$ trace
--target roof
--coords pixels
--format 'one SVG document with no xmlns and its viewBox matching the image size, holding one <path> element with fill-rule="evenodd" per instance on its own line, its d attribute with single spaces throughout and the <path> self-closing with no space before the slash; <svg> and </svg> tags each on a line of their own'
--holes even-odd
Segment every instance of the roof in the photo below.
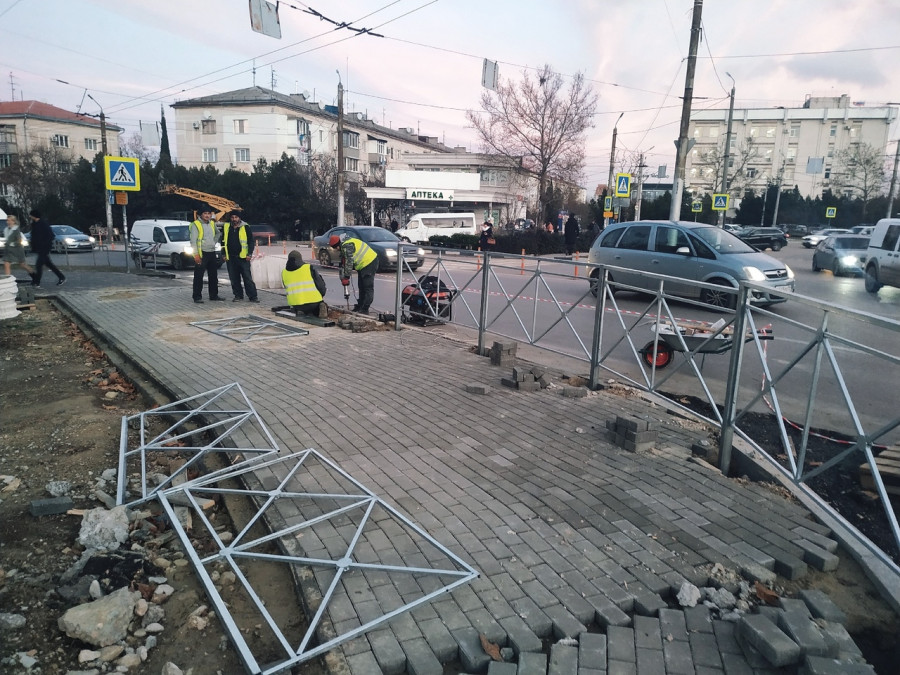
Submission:
<svg viewBox="0 0 900 675">
<path fill-rule="evenodd" d="M 30 100 L 20 101 L 0 102 L 0 119 L 21 118 L 30 117 L 50 121 L 84 125 L 100 128 L 100 120 L 92 116 L 71 112 L 46 103 Z M 123 131 L 123 129 L 113 124 L 107 122 L 107 129 L 117 132 Z"/>
</svg>

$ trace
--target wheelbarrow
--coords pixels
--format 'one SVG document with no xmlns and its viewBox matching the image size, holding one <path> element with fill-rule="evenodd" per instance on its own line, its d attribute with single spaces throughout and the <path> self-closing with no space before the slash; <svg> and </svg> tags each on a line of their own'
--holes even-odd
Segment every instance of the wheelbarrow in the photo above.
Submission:
<svg viewBox="0 0 900 675">
<path fill-rule="evenodd" d="M 702 355 L 701 369 L 707 354 L 721 354 L 730 350 L 734 343 L 733 327 L 729 326 L 716 333 L 724 322 L 721 320 L 715 323 L 699 322 L 672 322 L 652 323 L 651 330 L 657 334 L 658 339 L 649 341 L 639 352 L 645 364 L 658 370 L 670 365 L 676 352 L 688 352 Z M 756 330 L 755 336 L 761 340 L 772 340 L 774 336 L 771 326 Z M 754 331 L 748 331 L 744 337 L 744 343 L 754 340 Z"/>
</svg>

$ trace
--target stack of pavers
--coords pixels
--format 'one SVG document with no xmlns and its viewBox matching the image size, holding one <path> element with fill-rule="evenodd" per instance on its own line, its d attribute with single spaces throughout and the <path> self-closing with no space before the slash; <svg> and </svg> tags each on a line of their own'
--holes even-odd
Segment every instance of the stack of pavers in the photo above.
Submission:
<svg viewBox="0 0 900 675">
<path fill-rule="evenodd" d="M 622 447 L 631 452 L 646 451 L 652 448 L 658 441 L 659 422 L 648 416 L 637 415 L 635 416 L 619 416 L 614 420 L 607 420 L 606 425 L 610 442 Z"/>
<path fill-rule="evenodd" d="M 537 366 L 530 367 L 522 366 L 515 366 L 512 370 L 512 376 L 501 378 L 501 384 L 505 386 L 523 391 L 535 391 L 546 388 L 550 385 L 551 379 L 545 368 Z"/>
<path fill-rule="evenodd" d="M 517 343 L 514 341 L 495 341 L 489 351 L 492 365 L 505 367 L 515 365 L 516 359 Z"/>
</svg>

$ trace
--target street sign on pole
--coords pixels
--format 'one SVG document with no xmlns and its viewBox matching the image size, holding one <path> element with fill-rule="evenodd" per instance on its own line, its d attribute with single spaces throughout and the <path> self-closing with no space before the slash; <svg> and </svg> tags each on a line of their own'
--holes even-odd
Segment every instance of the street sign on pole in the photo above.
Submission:
<svg viewBox="0 0 900 675">
<path fill-rule="evenodd" d="M 693 201 L 692 204 L 691 208 L 692 212 L 699 213 L 697 212 L 702 212 L 702 202 L 698 201 Z"/>
<path fill-rule="evenodd" d="M 105 156 L 104 162 L 106 185 L 107 190 L 115 190 L 140 191 L 139 160 L 135 158 L 117 157 Z"/>
<path fill-rule="evenodd" d="M 713 194 L 712 210 L 719 211 L 724 211 L 728 209 L 729 195 L 727 194 Z"/>
<path fill-rule="evenodd" d="M 630 197 L 631 189 L 631 175 L 626 173 L 616 174 L 616 178 L 615 197 Z"/>
<path fill-rule="evenodd" d="M 604 199 L 604 211 L 611 211 L 612 209 L 612 197 L 607 195 Z"/>
<path fill-rule="evenodd" d="M 826 218 L 832 219 L 836 217 L 836 207 L 827 207 L 826 210 Z"/>
</svg>

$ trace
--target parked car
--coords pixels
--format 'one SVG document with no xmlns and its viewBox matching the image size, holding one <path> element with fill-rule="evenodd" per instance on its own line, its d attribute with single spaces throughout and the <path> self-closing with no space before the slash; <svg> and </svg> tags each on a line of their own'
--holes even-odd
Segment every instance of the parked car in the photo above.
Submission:
<svg viewBox="0 0 900 675">
<path fill-rule="evenodd" d="M 845 235 L 834 235 L 827 237 L 817 245 L 812 258 L 812 271 L 817 272 L 824 269 L 831 270 L 836 277 L 845 274 L 863 274 L 869 237 L 847 234 Z"/>
<path fill-rule="evenodd" d="M 777 228 L 773 227 L 748 227 L 740 230 L 735 234 L 740 238 L 752 246 L 760 250 L 764 250 L 769 248 L 776 252 L 788 244 L 788 240 L 784 232 Z"/>
<path fill-rule="evenodd" d="M 738 226 L 733 224 L 726 223 L 722 225 L 724 230 L 733 234 L 736 234 L 742 230 L 742 228 Z"/>
<path fill-rule="evenodd" d="M 865 275 L 865 287 L 867 292 L 876 293 L 882 286 L 886 285 L 900 288 L 900 219 L 894 218 L 886 218 L 877 222 L 870 239 L 866 254 Z"/>
<path fill-rule="evenodd" d="M 312 255 L 323 265 L 338 265 L 340 260 L 340 253 L 338 249 L 330 246 L 328 242 L 332 235 L 340 236 L 343 234 L 360 239 L 365 242 L 378 254 L 379 266 L 379 272 L 397 268 L 397 244 L 401 241 L 395 234 L 384 228 L 373 226 L 344 226 L 332 228 L 321 235 L 314 237 L 312 245 Z M 425 250 L 417 245 L 404 243 L 402 248 L 404 260 L 413 271 L 424 264 Z"/>
<path fill-rule="evenodd" d="M 94 237 L 85 234 L 72 226 L 64 225 L 50 225 L 55 237 L 51 244 L 51 250 L 54 252 L 77 251 L 92 251 L 96 246 L 96 242 Z"/>
<path fill-rule="evenodd" d="M 874 225 L 858 225 L 850 228 L 850 233 L 859 235 L 870 236 L 874 230 Z"/>
<path fill-rule="evenodd" d="M 800 224 L 784 224 L 777 226 L 787 235 L 791 237 L 801 237 L 810 233 L 810 230 L 808 226 Z"/>
<path fill-rule="evenodd" d="M 821 229 L 807 235 L 802 238 L 802 245 L 807 248 L 815 248 L 822 240 L 831 235 L 846 234 L 850 233 L 850 230 L 841 228 L 828 228 L 826 229 Z"/>
<path fill-rule="evenodd" d="M 735 301 L 735 294 L 700 288 L 694 283 L 699 281 L 737 289 L 740 281 L 751 281 L 781 292 L 794 290 L 794 274 L 785 264 L 766 254 L 756 250 L 739 238 L 715 226 L 681 221 L 638 221 L 621 223 L 607 227 L 590 247 L 589 262 L 593 265 L 604 265 L 628 268 L 636 273 L 611 272 L 614 281 L 648 290 L 656 290 L 658 282 L 639 273 L 650 272 L 676 277 L 682 281 L 666 283 L 667 292 L 683 297 L 698 298 L 707 304 L 719 307 L 732 307 Z M 756 304 L 772 304 L 785 301 L 783 296 L 754 291 L 750 301 Z M 591 291 L 597 296 L 599 269 L 590 270 Z"/>
<path fill-rule="evenodd" d="M 250 227 L 257 245 L 269 245 L 273 242 L 282 239 L 282 237 L 274 227 L 265 223 L 255 224 L 250 222 Z"/>
</svg>

